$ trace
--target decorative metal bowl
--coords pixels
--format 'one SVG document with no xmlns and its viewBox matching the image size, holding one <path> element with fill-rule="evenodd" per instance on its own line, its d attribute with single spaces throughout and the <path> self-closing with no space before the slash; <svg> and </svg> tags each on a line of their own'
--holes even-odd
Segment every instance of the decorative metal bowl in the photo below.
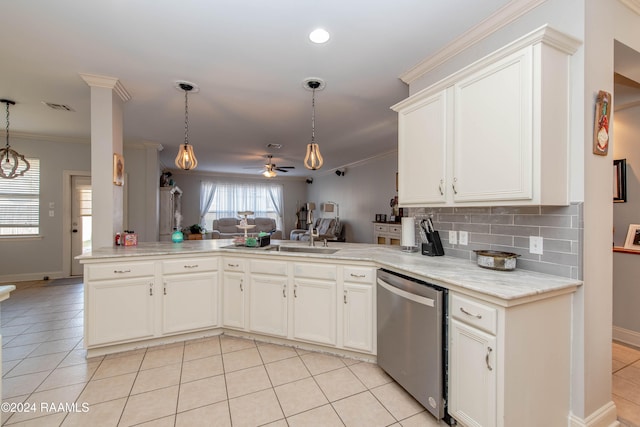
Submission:
<svg viewBox="0 0 640 427">
<path fill-rule="evenodd" d="M 507 252 L 488 250 L 473 250 L 477 255 L 477 264 L 481 267 L 495 270 L 508 271 L 514 270 L 516 267 L 516 258 L 521 255 L 518 254 Z"/>
</svg>

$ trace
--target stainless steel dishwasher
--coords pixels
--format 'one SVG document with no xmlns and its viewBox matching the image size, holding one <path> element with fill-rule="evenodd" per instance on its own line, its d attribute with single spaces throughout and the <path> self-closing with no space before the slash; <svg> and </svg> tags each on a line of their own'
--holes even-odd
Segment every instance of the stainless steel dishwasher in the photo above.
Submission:
<svg viewBox="0 0 640 427">
<path fill-rule="evenodd" d="M 382 269 L 378 269 L 377 277 L 377 363 L 385 371 L 430 412 L 438 419 L 449 418 L 446 413 L 445 348 L 445 312 L 447 290 L 418 280 Z"/>
</svg>

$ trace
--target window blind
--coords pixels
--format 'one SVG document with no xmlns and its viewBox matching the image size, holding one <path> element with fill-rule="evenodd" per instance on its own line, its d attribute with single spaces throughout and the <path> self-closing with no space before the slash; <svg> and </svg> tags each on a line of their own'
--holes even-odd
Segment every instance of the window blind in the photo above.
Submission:
<svg viewBox="0 0 640 427">
<path fill-rule="evenodd" d="M 40 174 L 40 164 L 39 159 L 28 158 L 30 165 L 30 169 L 22 176 L 12 179 L 0 179 L 0 236 L 5 235 L 31 235 L 39 233 L 39 216 Z"/>
</svg>

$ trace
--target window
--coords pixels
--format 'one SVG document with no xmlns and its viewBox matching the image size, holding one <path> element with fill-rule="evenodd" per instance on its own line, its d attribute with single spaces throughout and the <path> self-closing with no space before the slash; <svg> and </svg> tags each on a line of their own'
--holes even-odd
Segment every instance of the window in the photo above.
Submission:
<svg viewBox="0 0 640 427">
<path fill-rule="evenodd" d="M 39 234 L 39 212 L 40 174 L 39 159 L 35 159 L 29 158 L 30 168 L 24 175 L 13 179 L 0 179 L 0 236 L 16 236 L 35 235 Z"/>
<path fill-rule="evenodd" d="M 229 217 L 238 217 L 238 211 L 248 210 L 253 211 L 255 217 L 268 217 L 276 220 L 277 229 L 282 229 L 283 223 L 282 215 L 283 197 L 283 186 L 279 184 L 220 183 L 210 182 L 201 182 L 201 210 L 202 220 L 206 229 L 212 229 L 212 220 Z"/>
</svg>

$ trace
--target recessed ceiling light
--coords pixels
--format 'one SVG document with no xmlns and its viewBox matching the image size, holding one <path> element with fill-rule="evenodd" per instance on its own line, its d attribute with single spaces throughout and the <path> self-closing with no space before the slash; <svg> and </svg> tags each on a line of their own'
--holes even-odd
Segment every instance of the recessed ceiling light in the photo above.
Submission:
<svg viewBox="0 0 640 427">
<path fill-rule="evenodd" d="M 319 44 L 325 43 L 329 40 L 330 36 L 330 34 L 325 30 L 321 28 L 318 28 L 310 33 L 309 35 L 309 39 L 313 42 Z"/>
</svg>

